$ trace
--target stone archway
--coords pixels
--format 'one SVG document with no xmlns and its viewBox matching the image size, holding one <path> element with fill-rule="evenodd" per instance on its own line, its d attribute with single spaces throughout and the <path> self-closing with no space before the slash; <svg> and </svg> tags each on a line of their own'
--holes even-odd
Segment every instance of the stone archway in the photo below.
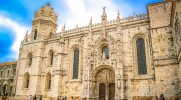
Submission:
<svg viewBox="0 0 181 100">
<path fill-rule="evenodd" d="M 107 67 L 104 67 L 98 70 L 97 71 L 94 75 L 93 78 L 93 92 L 96 94 L 94 94 L 98 100 L 113 100 L 115 97 L 115 74 L 113 70 Z"/>
</svg>

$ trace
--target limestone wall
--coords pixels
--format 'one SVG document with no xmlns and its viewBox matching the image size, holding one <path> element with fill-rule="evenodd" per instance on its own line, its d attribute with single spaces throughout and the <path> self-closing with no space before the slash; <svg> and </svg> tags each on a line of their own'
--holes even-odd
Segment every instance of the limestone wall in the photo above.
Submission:
<svg viewBox="0 0 181 100">
<path fill-rule="evenodd" d="M 61 34 L 57 33 L 50 37 L 44 34 L 46 28 L 49 33 L 54 26 L 55 31 L 56 29 L 55 25 L 50 27 L 45 23 L 41 26 L 37 26 L 40 33 L 41 37 L 36 40 L 32 40 L 30 39 L 22 42 L 18 64 L 19 69 L 17 85 L 17 95 L 26 95 L 35 94 L 42 95 L 46 98 L 52 97 L 55 98 L 65 96 L 70 97 L 72 96 L 81 98 L 85 97 L 94 99 L 99 98 L 99 83 L 105 82 L 107 76 L 100 76 L 98 81 L 97 78 L 102 69 L 109 69 L 112 73 L 114 80 L 110 81 L 115 83 L 115 99 L 119 100 L 122 99 L 126 99 L 130 100 L 134 97 L 141 96 L 149 97 L 157 95 L 163 94 L 167 97 L 174 96 L 176 92 L 176 86 L 179 82 L 178 77 L 180 73 L 177 60 L 176 45 L 174 44 L 171 23 L 172 1 L 167 1 L 156 4 L 148 5 L 148 15 L 135 15 L 121 20 L 118 18 L 112 21 L 108 21 L 104 19 L 102 23 L 92 24 L 91 22 L 88 26 L 82 27 L 77 27 L 71 30 L 67 30 L 63 27 Z M 137 52 L 136 41 L 139 37 L 144 39 L 146 56 L 147 74 L 143 75 L 138 75 Z M 73 61 L 74 51 L 77 47 L 79 50 L 79 60 L 78 79 L 72 79 L 73 67 Z M 23 86 L 24 75 L 27 71 L 30 75 L 29 89 L 24 89 Z M 105 45 L 109 48 L 109 59 L 103 59 L 102 49 Z M 51 73 L 51 88 L 46 90 L 46 77 L 47 73 Z M 27 59 L 28 61 L 28 53 L 32 53 L 33 56 L 32 65 L 28 67 Z M 53 51 L 53 65 L 50 64 L 50 51 Z M 33 29 L 38 25 L 35 21 L 33 24 Z M 33 32 L 32 30 L 31 34 L 24 37 L 29 39 Z"/>
</svg>

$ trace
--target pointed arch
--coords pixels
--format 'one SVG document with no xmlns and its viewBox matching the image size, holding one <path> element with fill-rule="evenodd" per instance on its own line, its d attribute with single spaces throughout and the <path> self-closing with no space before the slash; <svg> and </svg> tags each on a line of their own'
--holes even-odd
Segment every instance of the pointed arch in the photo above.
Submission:
<svg viewBox="0 0 181 100">
<path fill-rule="evenodd" d="M 30 78 L 30 76 L 28 72 L 24 74 L 24 82 L 23 87 L 25 88 L 29 88 Z"/>
<path fill-rule="evenodd" d="M 49 54 L 48 58 L 49 56 L 48 61 L 49 59 L 48 63 L 49 61 L 49 65 L 53 65 L 54 58 L 54 54 L 53 50 L 51 50 L 50 49 Z"/>
<path fill-rule="evenodd" d="M 45 88 L 47 89 L 51 89 L 51 73 L 47 73 L 46 76 Z"/>
<path fill-rule="evenodd" d="M 35 29 L 34 33 L 34 37 L 33 37 L 35 41 L 37 38 L 37 29 Z"/>
<path fill-rule="evenodd" d="M 49 34 L 49 38 L 53 38 L 53 34 L 54 35 L 51 31 Z"/>
<path fill-rule="evenodd" d="M 27 65 L 30 66 L 32 65 L 33 56 L 31 51 L 27 56 Z"/>
</svg>

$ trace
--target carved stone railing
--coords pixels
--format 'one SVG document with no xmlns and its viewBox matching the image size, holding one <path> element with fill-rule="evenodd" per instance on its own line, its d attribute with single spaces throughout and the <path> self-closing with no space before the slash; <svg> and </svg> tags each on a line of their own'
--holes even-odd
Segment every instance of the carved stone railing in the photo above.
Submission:
<svg viewBox="0 0 181 100">
<path fill-rule="evenodd" d="M 65 33 L 65 34 L 69 34 L 79 32 L 88 30 L 90 28 L 87 26 L 83 26 L 81 27 L 77 27 L 73 29 L 66 30 Z"/>
<path fill-rule="evenodd" d="M 122 17 L 120 21 L 123 22 L 135 21 L 136 20 L 144 19 L 148 18 L 147 14 L 138 14 L 140 15 L 135 15 L 123 18 Z"/>
<path fill-rule="evenodd" d="M 120 23 L 128 22 L 133 21 L 144 19 L 147 19 L 149 17 L 147 16 L 149 15 L 145 14 L 134 15 L 136 14 L 133 15 L 128 17 L 122 18 L 120 19 Z M 65 30 L 64 34 L 66 35 L 67 34 L 71 34 L 85 31 L 89 30 L 89 25 L 80 27 L 77 26 L 76 28 Z M 102 27 L 102 23 L 94 23 L 96 24 L 91 24 L 91 29 L 101 28 Z M 117 20 L 109 20 L 111 21 L 106 21 L 106 26 L 114 25 L 117 24 Z M 59 32 L 55 34 L 54 33 L 54 37 L 55 37 L 61 34 L 63 32 Z M 30 35 L 28 35 L 26 41 L 29 41 L 30 39 Z"/>
<path fill-rule="evenodd" d="M 93 28 L 98 28 L 102 27 L 102 24 L 100 23 L 94 23 L 96 24 L 92 24 L 92 28 L 95 29 Z"/>
<path fill-rule="evenodd" d="M 144 19 L 148 18 L 147 14 L 138 14 L 140 15 L 135 15 L 123 18 L 120 19 L 120 23 L 132 21 Z M 82 31 L 89 30 L 89 25 L 85 26 L 79 27 L 78 26 L 75 28 L 67 30 L 65 30 L 65 34 L 71 34 Z M 101 28 L 102 27 L 102 23 L 94 23 L 96 24 L 92 24 L 91 27 L 92 29 Z M 117 22 L 117 20 L 111 20 L 106 22 L 106 26 L 113 25 L 115 25 Z"/>
<path fill-rule="evenodd" d="M 107 27 L 109 25 L 114 25 L 118 22 L 115 20 L 109 20 L 111 21 L 107 21 L 106 23 Z"/>
</svg>

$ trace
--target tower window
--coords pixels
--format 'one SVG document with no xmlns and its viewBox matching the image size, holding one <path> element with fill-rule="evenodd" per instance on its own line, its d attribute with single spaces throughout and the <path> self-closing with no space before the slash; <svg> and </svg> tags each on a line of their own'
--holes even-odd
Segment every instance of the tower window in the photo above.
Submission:
<svg viewBox="0 0 181 100">
<path fill-rule="evenodd" d="M 46 89 L 50 89 L 51 87 L 51 74 L 49 73 L 47 73 L 46 78 Z"/>
<path fill-rule="evenodd" d="M 34 36 L 34 40 L 38 39 L 37 38 L 37 30 L 35 30 Z"/>
<path fill-rule="evenodd" d="M 29 86 L 29 81 L 30 77 L 29 73 L 25 73 L 24 78 L 24 88 L 28 88 Z"/>
<path fill-rule="evenodd" d="M 138 74 L 140 75 L 147 74 L 147 70 L 146 59 L 145 46 L 144 39 L 143 38 L 139 38 L 139 40 L 138 38 L 136 42 L 137 48 L 137 56 L 138 70 Z"/>
<path fill-rule="evenodd" d="M 109 48 L 106 46 L 104 46 L 102 50 L 103 59 L 109 59 Z"/>
<path fill-rule="evenodd" d="M 73 79 L 78 79 L 78 73 L 79 59 L 79 49 L 77 47 L 74 51 L 74 56 L 73 69 Z"/>
<path fill-rule="evenodd" d="M 32 64 L 32 53 L 29 53 L 28 56 L 27 60 L 28 62 L 28 66 L 31 66 Z"/>
<path fill-rule="evenodd" d="M 50 52 L 50 65 L 53 65 L 53 61 L 54 57 L 53 58 L 54 54 L 52 50 Z"/>
<path fill-rule="evenodd" d="M 49 35 L 50 39 L 51 38 L 53 37 L 53 33 L 51 32 Z"/>
</svg>

